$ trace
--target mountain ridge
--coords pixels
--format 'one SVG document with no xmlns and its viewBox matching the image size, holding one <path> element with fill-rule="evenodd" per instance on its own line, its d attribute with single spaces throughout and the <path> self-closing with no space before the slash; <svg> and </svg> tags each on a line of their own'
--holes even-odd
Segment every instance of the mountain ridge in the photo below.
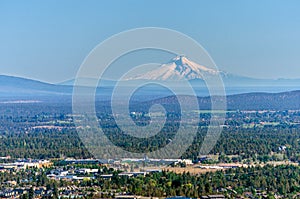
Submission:
<svg viewBox="0 0 300 199">
<path fill-rule="evenodd" d="M 300 79 L 257 79 L 254 78 L 235 75 L 221 71 L 209 71 L 211 69 L 202 68 L 197 65 L 203 71 L 208 70 L 212 75 L 220 74 L 224 83 L 223 88 L 224 86 L 227 95 L 246 93 L 260 92 L 275 93 L 295 90 L 299 90 Z M 72 95 L 74 80 L 69 80 L 63 83 L 53 84 L 26 78 L 4 75 L 0 75 L 0 96 L 19 96 L 52 95 Z M 100 87 L 97 88 L 97 92 L 110 98 L 113 89 L 117 82 L 118 81 L 101 79 Z M 197 78 L 189 80 L 190 85 L 193 87 L 198 96 L 208 96 L 209 94 L 204 80 Z M 156 87 L 149 87 L 140 94 L 141 100 L 145 94 L 145 96 L 162 97 L 169 95 L 162 90 Z M 126 93 L 132 86 L 141 85 L 145 82 L 142 80 L 128 80 L 119 82 L 119 84 L 122 88 L 122 92 Z M 173 63 L 178 61 L 177 65 L 184 65 L 189 61 L 182 57 L 176 57 L 168 63 Z M 90 82 L 95 83 L 94 79 L 86 78 L 86 81 L 81 81 L 86 85 L 78 85 L 88 87 L 93 86 Z M 174 85 L 178 88 L 184 90 L 184 86 L 182 89 L 180 83 L 173 81 Z M 163 85 L 164 81 L 162 80 L 156 80 Z"/>
<path fill-rule="evenodd" d="M 291 91 L 275 93 L 257 92 L 250 93 L 246 93 L 231 95 L 226 96 L 227 106 L 227 110 L 239 110 L 248 111 L 257 110 L 255 111 L 262 110 L 274 110 L 278 111 L 295 110 L 300 110 L 300 90 L 294 90 L 296 91 Z M 153 100 L 145 101 L 140 104 L 143 104 L 149 106 L 149 104 L 160 104 L 164 105 L 171 106 L 177 103 L 177 96 L 173 95 L 174 96 L 169 96 Z M 206 97 L 197 97 L 199 105 L 199 110 L 211 110 L 211 96 Z M 189 101 L 195 96 L 191 96 L 185 95 L 187 96 L 179 96 L 184 99 L 185 103 L 189 105 Z M 214 100 L 223 100 L 223 97 L 217 98 L 219 97 L 215 95 Z M 191 107 L 191 110 L 193 110 L 194 107 Z"/>
<path fill-rule="evenodd" d="M 13 99 L 16 100 L 38 100 L 50 102 L 60 103 L 67 102 L 71 104 L 73 87 L 71 86 L 64 86 L 46 83 L 28 79 L 2 75 L 0 75 L 0 93 L 1 101 L 5 101 Z M 300 110 L 300 90 L 299 88 L 292 91 L 278 92 L 273 93 L 267 92 L 242 92 L 235 94 L 227 94 L 227 105 L 228 109 L 237 110 L 260 110 L 264 109 L 277 110 Z M 175 102 L 176 96 L 165 93 L 165 92 L 154 89 L 149 89 L 145 92 L 141 92 L 135 99 L 141 103 L 164 103 L 170 105 Z M 198 96 L 198 100 L 200 105 L 200 110 L 206 109 L 210 108 L 210 96 Z M 105 97 L 101 98 L 97 98 L 97 100 L 104 101 L 109 100 L 111 95 L 111 89 L 99 88 L 98 92 Z M 191 96 L 186 95 L 185 103 L 188 103 Z"/>
<path fill-rule="evenodd" d="M 277 79 L 262 79 L 256 78 L 237 75 L 214 69 L 198 64 L 187 57 L 183 55 L 179 55 L 172 59 L 168 63 L 162 64 L 156 68 L 151 70 L 145 71 L 141 74 L 135 74 L 128 76 L 124 79 L 120 81 L 116 80 L 111 80 L 101 79 L 101 83 L 100 86 L 107 87 L 114 87 L 118 81 L 122 88 L 123 87 L 137 85 L 145 83 L 146 81 L 150 81 L 152 80 L 162 84 L 166 81 L 180 87 L 181 84 L 176 85 L 176 81 L 185 79 L 189 81 L 193 88 L 202 87 L 206 87 L 205 79 L 213 78 L 219 75 L 223 81 L 225 87 L 284 87 L 290 87 L 292 88 L 287 90 L 294 90 L 299 88 L 298 85 L 300 85 L 300 79 L 285 79 L 281 78 Z M 98 82 L 99 81 L 91 78 L 80 78 L 80 82 L 85 85 L 78 85 L 81 86 L 94 86 L 94 82 Z M 75 79 L 69 80 L 59 83 L 59 85 L 67 85 L 71 86 L 75 84 Z M 265 89 L 264 91 L 268 92 L 272 92 L 272 89 Z M 251 91 L 246 89 L 244 92 Z M 279 91 L 284 91 L 283 89 Z M 261 91 L 260 89 L 257 91 Z"/>
</svg>

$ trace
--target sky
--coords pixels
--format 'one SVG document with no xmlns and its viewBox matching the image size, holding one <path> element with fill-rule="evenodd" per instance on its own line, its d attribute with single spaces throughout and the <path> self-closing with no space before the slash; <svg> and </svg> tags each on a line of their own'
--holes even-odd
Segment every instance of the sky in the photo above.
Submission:
<svg viewBox="0 0 300 199">
<path fill-rule="evenodd" d="M 111 36 L 125 30 L 143 27 L 159 27 L 172 29 L 183 33 L 193 38 L 205 48 L 221 70 L 238 75 L 260 78 L 300 78 L 300 0 L 247 0 L 243 1 L 237 0 L 220 1 L 220 0 L 195 1 L 157 0 L 146 1 L 136 0 L 91 0 L 83 1 L 69 0 L 59 1 L 53 0 L 31 1 L 0 0 L 0 74 L 19 76 L 48 82 L 55 83 L 74 78 L 81 64 L 90 51 L 101 42 Z"/>
</svg>

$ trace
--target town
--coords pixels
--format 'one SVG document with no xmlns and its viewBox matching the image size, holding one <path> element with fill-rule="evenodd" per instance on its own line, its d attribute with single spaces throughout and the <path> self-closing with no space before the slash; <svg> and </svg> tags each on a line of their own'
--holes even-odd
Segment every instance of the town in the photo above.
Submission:
<svg viewBox="0 0 300 199">
<path fill-rule="evenodd" d="M 0 198 L 114 198 L 123 199 L 168 198 L 167 193 L 161 195 L 153 194 L 149 196 L 143 195 L 136 195 L 124 187 L 112 186 L 119 181 L 134 179 L 146 179 L 151 176 L 160 175 L 170 175 L 167 173 L 172 173 L 175 175 L 201 176 L 209 174 L 212 175 L 220 172 L 231 171 L 238 168 L 249 169 L 256 167 L 261 167 L 261 165 L 254 165 L 226 163 L 207 164 L 207 160 L 211 157 L 203 157 L 201 161 L 195 163 L 191 160 L 187 159 L 149 159 L 146 157 L 143 159 L 134 159 L 126 158 L 117 160 L 95 159 L 72 159 L 74 158 L 44 160 L 28 159 L 12 159 L 9 156 L 0 158 L 4 162 L 0 164 L 1 187 Z M 267 192 L 259 189 L 250 191 L 246 191 L 238 194 L 231 186 L 213 189 L 207 195 L 197 195 L 197 197 L 205 199 L 210 198 L 218 199 L 232 197 L 239 198 L 269 198 Z M 297 167 L 300 171 L 298 164 L 289 162 L 273 162 L 273 167 L 283 165 L 289 165 L 293 167 Z M 185 198 L 181 196 L 173 195 L 176 198 Z M 276 198 L 281 198 L 279 194 L 275 194 Z M 269 167 L 270 162 L 264 166 Z M 300 196 L 300 193 L 295 195 Z"/>
</svg>

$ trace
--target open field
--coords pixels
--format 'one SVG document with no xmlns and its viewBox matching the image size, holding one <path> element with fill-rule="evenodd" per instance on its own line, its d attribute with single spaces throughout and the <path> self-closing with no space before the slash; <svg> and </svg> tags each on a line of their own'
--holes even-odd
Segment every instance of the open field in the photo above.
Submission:
<svg viewBox="0 0 300 199">
<path fill-rule="evenodd" d="M 146 167 L 142 169 L 145 170 L 163 170 L 176 173 L 179 174 L 186 173 L 188 172 L 193 175 L 201 174 L 210 172 L 214 172 L 231 168 L 241 167 L 258 166 L 262 166 L 271 165 L 275 166 L 284 165 L 289 165 L 300 166 L 298 165 L 300 164 L 287 161 L 270 161 L 272 162 L 262 163 L 253 163 L 249 164 L 235 163 L 223 163 L 211 165 L 203 164 L 198 164 L 192 165 L 185 167 L 169 167 L 171 166 L 165 167 Z"/>
</svg>

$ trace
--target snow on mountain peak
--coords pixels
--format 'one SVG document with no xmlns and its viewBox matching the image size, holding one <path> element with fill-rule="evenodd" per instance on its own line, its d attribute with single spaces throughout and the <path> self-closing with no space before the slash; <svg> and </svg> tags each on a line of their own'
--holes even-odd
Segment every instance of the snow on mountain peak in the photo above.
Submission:
<svg viewBox="0 0 300 199">
<path fill-rule="evenodd" d="M 190 60 L 185 56 L 183 55 L 179 55 L 172 59 L 169 63 L 163 64 L 158 68 L 137 76 L 129 78 L 131 80 L 177 80 L 184 79 L 184 78 L 188 80 L 195 79 L 202 79 L 206 75 L 215 75 L 219 74 L 219 71 L 212 69 L 206 67 L 198 64 Z"/>
</svg>

